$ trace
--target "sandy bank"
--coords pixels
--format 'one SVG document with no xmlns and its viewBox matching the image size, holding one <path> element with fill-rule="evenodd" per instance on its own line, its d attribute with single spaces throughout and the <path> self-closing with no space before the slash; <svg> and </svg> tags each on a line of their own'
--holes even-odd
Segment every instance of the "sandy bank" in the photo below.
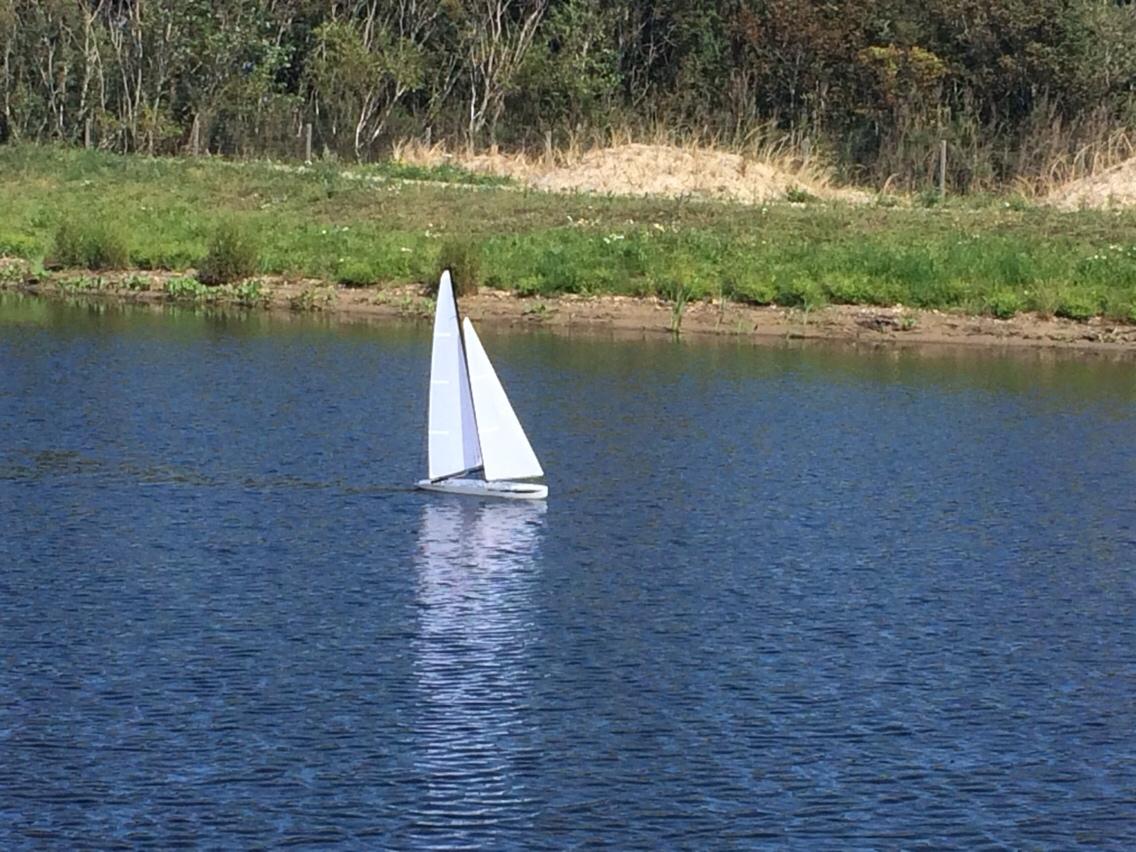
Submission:
<svg viewBox="0 0 1136 852">
<path fill-rule="evenodd" d="M 811 311 L 725 302 L 690 302 L 678 316 L 674 305 L 659 299 L 610 296 L 519 297 L 507 291 L 484 290 L 461 299 L 461 310 L 479 323 L 523 329 L 545 329 L 561 333 L 618 333 L 624 335 L 671 335 L 676 325 L 682 338 L 731 338 L 759 343 L 811 340 L 840 342 L 876 347 L 934 345 L 1061 349 L 1136 357 L 1136 327 L 1097 319 L 1084 322 L 1022 314 L 1007 320 L 906 307 L 830 306 Z M 238 306 L 296 314 L 316 313 L 343 321 L 430 320 L 434 304 L 425 289 L 417 287 L 345 288 L 314 280 L 258 279 L 255 289 L 222 288 L 210 291 L 206 298 L 172 297 L 167 289 L 170 273 L 59 273 L 38 279 L 0 274 L 0 288 L 50 298 L 92 298 L 155 306 L 175 304 Z"/>
</svg>

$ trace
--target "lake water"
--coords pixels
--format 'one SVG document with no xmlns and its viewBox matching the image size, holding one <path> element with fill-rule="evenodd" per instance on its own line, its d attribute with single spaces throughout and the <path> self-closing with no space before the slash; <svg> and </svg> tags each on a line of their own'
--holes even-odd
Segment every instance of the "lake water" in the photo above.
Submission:
<svg viewBox="0 0 1136 852">
<path fill-rule="evenodd" d="M 1136 844 L 1136 364 L 1096 359 L 710 344 L 481 332 L 549 476 L 548 504 L 524 505 L 419 493 L 407 487 L 424 474 L 428 326 L 340 326 L 297 320 L 68 306 L 4 297 L 0 320 L 0 848 L 309 846 L 313 848 L 820 847 L 1131 847 Z"/>
</svg>

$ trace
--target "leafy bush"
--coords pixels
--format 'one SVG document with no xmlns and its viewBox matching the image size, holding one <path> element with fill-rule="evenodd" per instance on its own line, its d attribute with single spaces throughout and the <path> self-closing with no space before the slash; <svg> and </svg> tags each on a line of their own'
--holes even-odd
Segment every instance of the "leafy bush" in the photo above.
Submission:
<svg viewBox="0 0 1136 852">
<path fill-rule="evenodd" d="M 776 283 L 776 304 L 782 307 L 798 307 L 807 310 L 819 307 L 825 303 L 824 295 L 817 283 L 811 280 L 794 276 L 781 276 Z"/>
<path fill-rule="evenodd" d="M 1104 299 L 1103 315 L 1108 319 L 1125 323 L 1136 323 L 1136 293 L 1123 290 L 1109 292 Z"/>
<path fill-rule="evenodd" d="M 848 274 L 837 273 L 826 279 L 822 286 L 822 292 L 828 301 L 835 304 L 868 305 L 889 305 L 901 300 L 897 295 L 897 287 L 886 281 L 854 273 Z"/>
<path fill-rule="evenodd" d="M 30 265 L 25 261 L 21 259 L 0 258 L 0 287 L 5 285 L 22 283 L 30 277 Z"/>
<path fill-rule="evenodd" d="M 381 278 L 368 263 L 352 260 L 344 263 L 336 270 L 335 277 L 336 282 L 346 287 L 354 288 L 365 287 L 375 284 Z"/>
<path fill-rule="evenodd" d="M 129 291 L 138 292 L 151 290 L 151 279 L 147 276 L 137 274 L 133 274 L 123 279 L 120 284 L 121 288 Z"/>
<path fill-rule="evenodd" d="M 726 298 L 742 303 L 757 305 L 770 305 L 776 301 L 776 288 L 770 276 L 755 270 L 749 265 L 741 265 L 723 275 L 722 282 L 722 295 Z"/>
<path fill-rule="evenodd" d="M 249 307 L 266 306 L 271 303 L 271 297 L 259 280 L 246 280 L 234 285 L 228 286 L 224 295 L 237 305 Z"/>
<path fill-rule="evenodd" d="M 540 255 L 535 265 L 536 274 L 543 283 L 543 291 L 547 293 L 576 293 L 582 290 L 580 265 L 572 262 L 566 250 L 560 246 L 552 246 L 545 249 Z"/>
<path fill-rule="evenodd" d="M 1009 289 L 1002 288 L 995 290 L 987 295 L 983 306 L 984 312 L 1000 319 L 1008 319 L 1025 309 L 1026 303 L 1024 298 L 1019 292 Z"/>
<path fill-rule="evenodd" d="M 1101 311 L 1101 300 L 1093 293 L 1078 291 L 1073 291 L 1062 294 L 1054 311 L 1055 315 L 1079 321 L 1084 321 L 1098 315 Z"/>
<path fill-rule="evenodd" d="M 28 259 L 39 256 L 40 248 L 39 243 L 35 238 L 21 233 L 5 231 L 0 231 L 0 256 L 7 256 Z"/>
<path fill-rule="evenodd" d="M 203 296 L 206 291 L 206 287 L 193 277 L 175 277 L 166 280 L 162 288 L 167 297 L 177 300 L 194 300 Z"/>
<path fill-rule="evenodd" d="M 59 223 L 55 232 L 53 246 L 49 260 L 52 265 L 66 267 L 84 267 L 92 270 L 119 269 L 129 266 L 130 255 L 126 236 L 118 227 L 100 220 L 77 220 L 68 218 Z"/>
<path fill-rule="evenodd" d="M 450 269 L 456 295 L 460 296 L 476 294 L 481 282 L 481 248 L 470 239 L 451 238 L 443 242 L 439 251 L 438 266 L 438 275 L 444 269 Z M 431 288 L 436 287 L 437 275 L 431 283 Z"/>
<path fill-rule="evenodd" d="M 238 281 L 251 277 L 259 271 L 260 259 L 259 243 L 253 230 L 246 224 L 231 221 L 220 224 L 211 238 L 206 256 L 199 265 L 196 278 L 202 283 L 210 286 Z"/>
<path fill-rule="evenodd" d="M 131 250 L 131 261 L 137 268 L 152 270 L 179 270 L 194 266 L 200 256 L 200 247 L 188 239 L 165 239 L 160 235 L 147 233 L 145 241 Z"/>
<path fill-rule="evenodd" d="M 791 203 L 810 203 L 818 200 L 816 196 L 804 189 L 796 186 L 790 186 L 785 193 L 785 199 Z"/>
</svg>

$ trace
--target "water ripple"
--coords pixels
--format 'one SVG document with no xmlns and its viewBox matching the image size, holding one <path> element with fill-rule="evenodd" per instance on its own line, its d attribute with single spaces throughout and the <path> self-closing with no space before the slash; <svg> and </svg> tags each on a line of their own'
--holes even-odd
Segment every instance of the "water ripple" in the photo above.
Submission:
<svg viewBox="0 0 1136 852">
<path fill-rule="evenodd" d="M 410 491 L 420 472 L 426 338 L 419 331 L 354 334 L 294 325 L 272 332 L 192 318 L 106 333 L 85 317 L 56 328 L 20 328 L 0 338 L 0 508 L 0 848 L 298 847 L 305 848 L 809 848 L 1136 847 L 1136 578 L 1133 574 L 1136 398 L 1128 369 L 1111 365 L 1006 365 L 882 357 L 504 337 L 487 340 L 552 478 L 548 507 L 471 501 Z"/>
</svg>

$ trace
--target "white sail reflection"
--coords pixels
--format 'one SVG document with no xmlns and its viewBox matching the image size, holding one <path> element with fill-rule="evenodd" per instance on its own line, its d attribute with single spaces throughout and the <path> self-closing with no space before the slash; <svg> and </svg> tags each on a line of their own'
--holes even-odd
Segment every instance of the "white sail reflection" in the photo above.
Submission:
<svg viewBox="0 0 1136 852">
<path fill-rule="evenodd" d="M 415 770 L 425 787 L 412 827 L 413 835 L 435 842 L 475 843 L 488 837 L 486 832 L 528 821 L 534 809 L 517 768 L 532 757 L 533 736 L 523 710 L 530 688 L 531 667 L 525 658 L 532 641 L 532 593 L 546 508 L 543 503 L 442 501 L 425 505 L 419 534 L 418 569 L 419 628 L 414 641 L 414 674 L 419 696 L 414 735 L 420 750 Z"/>
</svg>

